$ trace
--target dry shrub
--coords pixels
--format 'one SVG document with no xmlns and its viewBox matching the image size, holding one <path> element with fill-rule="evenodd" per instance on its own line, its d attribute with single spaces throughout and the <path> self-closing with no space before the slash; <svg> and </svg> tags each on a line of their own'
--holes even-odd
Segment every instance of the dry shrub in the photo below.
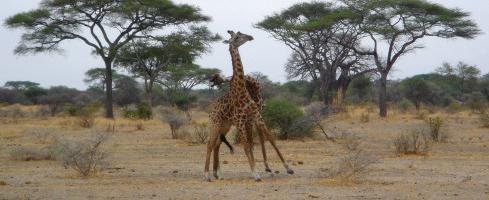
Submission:
<svg viewBox="0 0 489 200">
<path fill-rule="evenodd" d="M 337 165 L 329 176 L 355 182 L 360 180 L 364 178 L 370 171 L 369 166 L 377 162 L 378 162 L 378 158 L 372 154 L 363 150 L 361 138 L 356 136 L 353 134 L 345 135 L 341 142 L 346 150 L 346 152 L 344 155 L 337 158 Z"/>
<path fill-rule="evenodd" d="M 27 113 L 21 109 L 19 105 L 13 105 L 15 106 L 3 107 L 5 108 L 0 108 L 0 117 L 3 118 L 9 118 L 9 122 L 10 121 L 14 123 L 17 123 L 19 119 L 26 117 L 27 117 L 28 113 Z"/>
<path fill-rule="evenodd" d="M 426 111 L 423 111 L 421 110 L 417 112 L 416 113 L 415 119 L 421 120 L 425 120 L 428 114 Z"/>
<path fill-rule="evenodd" d="M 188 119 L 184 113 L 181 112 L 183 111 L 178 111 L 174 109 L 164 107 L 159 109 L 161 120 L 162 122 L 167 123 L 169 124 L 171 131 L 172 139 L 177 139 L 182 137 L 180 136 L 179 135 L 179 129 L 183 126 L 188 123 Z"/>
<path fill-rule="evenodd" d="M 91 104 L 87 106 L 82 108 L 77 111 L 76 115 L 78 118 L 78 122 L 81 127 L 85 128 L 89 128 L 93 127 L 95 120 L 95 116 L 98 111 L 99 111 L 100 107 L 98 104 Z"/>
<path fill-rule="evenodd" d="M 360 122 L 363 123 L 368 123 L 370 120 L 370 114 L 368 113 L 362 113 L 360 117 Z"/>
<path fill-rule="evenodd" d="M 431 145 L 430 140 L 429 142 L 428 136 L 421 131 L 414 131 L 409 134 L 403 134 L 394 139 L 393 143 L 394 143 L 395 148 L 398 155 L 425 155 L 429 152 Z"/>
<path fill-rule="evenodd" d="M 479 117 L 479 121 L 481 125 L 482 128 L 489 128 L 489 113 L 483 113 L 485 114 L 481 114 Z"/>
<path fill-rule="evenodd" d="M 136 124 L 136 130 L 140 131 L 144 130 L 144 125 L 142 121 L 138 121 Z"/>
<path fill-rule="evenodd" d="M 329 135 L 328 134 L 325 129 L 321 124 L 323 119 L 327 117 L 330 112 L 330 108 L 329 110 L 322 102 L 313 102 L 305 108 L 306 117 L 304 117 L 304 119 L 308 119 L 310 122 L 310 124 L 316 126 L 314 127 L 312 126 L 311 128 L 316 128 L 320 129 L 324 136 L 329 140 L 335 141 L 334 140 L 334 138 Z"/>
<path fill-rule="evenodd" d="M 435 117 L 433 118 L 429 118 L 427 121 L 427 123 L 430 129 L 430 139 L 437 142 L 442 142 L 446 141 L 448 137 L 446 133 L 441 131 L 442 128 L 445 122 L 441 117 Z"/>
<path fill-rule="evenodd" d="M 29 132 L 33 137 L 39 141 L 39 143 L 44 144 L 48 143 L 52 140 L 54 136 L 53 133 L 55 133 L 55 131 L 54 129 L 46 128 L 39 128 L 35 129 L 29 130 Z"/>
<path fill-rule="evenodd" d="M 209 137 L 209 133 L 208 124 L 206 123 L 197 123 L 194 128 L 194 133 L 192 138 L 192 142 L 194 143 L 203 144 L 207 143 Z"/>
<path fill-rule="evenodd" d="M 17 148 L 13 148 L 10 152 L 10 155 L 11 159 L 21 161 L 31 161 L 50 160 L 55 160 L 55 158 L 52 154 L 50 150 L 48 148 L 30 147 L 15 147 Z"/>
<path fill-rule="evenodd" d="M 55 147 L 54 147 L 59 154 L 58 159 L 62 162 L 65 167 L 70 167 L 83 176 L 89 176 L 101 171 L 107 168 L 109 164 L 107 158 L 108 154 L 103 147 L 110 135 L 106 133 L 96 133 L 93 137 L 87 140 L 83 141 L 59 141 Z"/>
</svg>

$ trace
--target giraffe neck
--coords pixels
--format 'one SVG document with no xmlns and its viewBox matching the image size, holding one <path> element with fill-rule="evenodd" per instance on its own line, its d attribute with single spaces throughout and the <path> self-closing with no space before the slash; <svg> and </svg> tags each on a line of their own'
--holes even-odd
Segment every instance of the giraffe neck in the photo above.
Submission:
<svg viewBox="0 0 489 200">
<path fill-rule="evenodd" d="M 233 77 L 231 81 L 231 91 L 238 91 L 245 88 L 245 83 L 243 67 L 238 49 L 230 45 L 230 53 L 232 58 L 233 72 Z"/>
</svg>

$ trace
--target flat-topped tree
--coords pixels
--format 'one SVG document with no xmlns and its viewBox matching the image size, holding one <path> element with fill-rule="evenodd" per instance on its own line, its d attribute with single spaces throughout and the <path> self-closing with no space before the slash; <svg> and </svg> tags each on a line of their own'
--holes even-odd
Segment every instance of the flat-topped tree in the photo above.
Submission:
<svg viewBox="0 0 489 200">
<path fill-rule="evenodd" d="M 115 66 L 123 68 L 127 70 L 133 75 L 144 80 L 144 85 L 146 100 L 149 105 L 153 105 L 153 90 L 155 82 L 161 80 L 165 74 L 169 71 L 172 66 L 181 65 L 194 62 L 195 59 L 209 51 L 210 44 L 220 39 L 220 35 L 213 34 L 205 27 L 191 26 L 188 31 L 180 31 L 169 35 L 154 37 L 137 39 L 122 48 L 115 61 Z"/>
<path fill-rule="evenodd" d="M 358 31 L 359 36 L 365 41 L 369 43 L 368 48 L 358 48 L 349 44 L 343 44 L 350 47 L 357 53 L 363 55 L 368 55 L 372 57 L 380 75 L 379 112 L 381 117 L 387 117 L 387 92 L 386 90 L 388 74 L 395 65 L 399 58 L 423 46 L 419 44 L 419 40 L 426 37 L 451 38 L 462 38 L 471 39 L 478 35 L 480 31 L 475 23 L 469 19 L 470 14 L 459 9 L 453 9 L 447 8 L 441 5 L 422 0 L 340 0 L 356 15 L 351 15 L 350 25 L 354 26 Z"/>
<path fill-rule="evenodd" d="M 353 14 L 350 10 L 335 5 L 331 3 L 317 2 L 307 2 L 296 4 L 279 13 L 267 17 L 255 26 L 269 33 L 276 39 L 285 43 L 293 52 L 286 66 L 286 70 L 290 79 L 310 79 L 319 84 L 320 98 L 326 105 L 341 104 L 344 95 L 348 86 L 352 79 L 359 76 L 372 71 L 373 69 L 364 64 L 365 56 L 354 53 L 351 49 L 338 44 L 338 41 L 354 46 L 358 45 L 354 27 L 336 22 L 341 19 L 346 18 Z"/>
<path fill-rule="evenodd" d="M 81 41 L 93 49 L 95 54 L 101 57 L 105 65 L 107 79 L 106 84 L 106 117 L 113 118 L 112 95 L 112 65 L 115 58 L 120 49 L 135 38 L 151 35 L 155 30 L 163 30 L 172 26 L 190 24 L 188 23 L 208 21 L 209 17 L 202 15 L 198 8 L 184 4 L 178 5 L 169 0 L 140 0 L 136 1 L 130 0 L 43 0 L 38 8 L 34 10 L 17 14 L 8 18 L 5 24 L 10 28 L 23 28 L 25 32 L 19 45 L 15 50 L 15 54 L 23 54 L 59 51 L 61 42 L 68 40 L 77 40 Z"/>
</svg>

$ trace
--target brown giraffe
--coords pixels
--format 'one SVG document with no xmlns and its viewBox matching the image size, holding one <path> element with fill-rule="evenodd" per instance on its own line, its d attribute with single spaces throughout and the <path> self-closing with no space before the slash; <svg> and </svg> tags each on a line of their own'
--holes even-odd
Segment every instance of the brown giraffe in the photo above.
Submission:
<svg viewBox="0 0 489 200">
<path fill-rule="evenodd" d="M 227 120 L 226 124 L 232 124 L 231 119 L 231 109 L 229 109 L 231 105 L 231 96 L 230 91 L 224 95 L 218 98 L 215 102 L 213 106 L 213 110 L 210 114 L 211 123 L 212 122 Z M 261 113 L 263 109 L 263 99 L 261 93 L 261 87 L 259 83 L 256 79 L 251 76 L 246 75 L 245 80 L 246 88 L 248 92 L 253 100 L 258 106 L 259 112 Z M 259 132 L 259 139 L 260 143 L 266 172 L 273 176 L 272 171 L 268 165 L 266 151 L 264 141 L 264 135 Z M 215 74 L 210 81 L 212 83 L 211 87 L 217 86 L 217 87 L 221 88 L 224 82 L 229 82 L 229 79 L 223 79 L 219 74 Z M 217 173 L 220 168 L 219 158 L 217 153 L 217 159 L 214 159 L 214 176 L 217 180 L 223 177 Z M 224 142 L 230 149 L 233 154 L 233 148 L 226 139 L 225 135 L 228 133 L 230 126 L 227 126 L 228 130 L 221 133 L 220 138 L 218 142 Z M 246 136 L 252 136 L 252 125 L 253 125 L 250 121 L 249 124 L 246 124 L 247 130 Z M 218 148 L 215 152 L 218 152 Z"/>
<path fill-rule="evenodd" d="M 231 40 L 227 41 L 232 59 L 233 67 L 233 77 L 231 81 L 231 88 L 229 94 L 230 102 L 224 110 L 228 110 L 229 115 L 228 118 L 217 115 L 212 116 L 216 118 L 211 118 L 211 122 L 212 128 L 209 143 L 208 143 L 205 167 L 205 180 L 210 181 L 209 171 L 210 157 L 213 150 L 214 152 L 214 171 L 216 176 L 219 165 L 219 149 L 221 142 L 217 141 L 226 133 L 227 133 L 231 125 L 235 125 L 242 140 L 244 148 L 251 170 L 252 175 L 256 181 L 260 181 L 261 179 L 259 175 L 255 172 L 255 163 L 252 148 L 252 136 L 246 133 L 251 133 L 252 124 L 255 124 L 260 133 L 259 135 L 263 135 L 271 143 L 289 174 L 294 174 L 293 170 L 289 168 L 282 155 L 276 145 L 274 139 L 270 134 L 268 129 L 266 126 L 262 117 L 258 106 L 246 89 L 245 77 L 238 49 L 241 45 L 249 41 L 253 40 L 253 37 L 245 34 L 228 31 L 231 36 Z"/>
</svg>

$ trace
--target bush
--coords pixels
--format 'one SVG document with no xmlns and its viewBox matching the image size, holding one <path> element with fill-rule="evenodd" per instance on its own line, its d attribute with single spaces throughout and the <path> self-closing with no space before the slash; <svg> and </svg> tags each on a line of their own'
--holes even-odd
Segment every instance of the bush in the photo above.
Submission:
<svg viewBox="0 0 489 200">
<path fill-rule="evenodd" d="M 84 107 L 78 110 L 77 113 L 78 121 L 80 126 L 84 128 L 91 128 L 94 124 L 95 119 L 95 115 L 100 109 L 100 105 L 96 104 L 91 104 L 89 105 Z"/>
<path fill-rule="evenodd" d="M 203 144 L 207 143 L 209 136 L 209 132 L 207 123 L 197 123 L 194 128 L 194 133 L 192 138 L 192 142 L 200 144 Z"/>
<path fill-rule="evenodd" d="M 55 157 L 53 157 L 49 150 L 45 148 L 25 147 L 16 147 L 10 151 L 10 155 L 11 159 L 21 161 L 31 161 L 50 160 L 55 160 Z"/>
<path fill-rule="evenodd" d="M 487 100 L 483 94 L 479 92 L 475 92 L 470 95 L 469 96 L 467 102 L 468 107 L 475 113 L 484 113 L 486 110 L 488 106 L 488 104 Z"/>
<path fill-rule="evenodd" d="M 310 118 L 311 121 L 315 124 L 315 128 L 319 128 L 325 137 L 329 140 L 335 141 L 333 137 L 329 136 L 325 129 L 322 125 L 321 123 L 324 117 L 325 118 L 329 114 L 330 110 L 321 102 L 314 102 L 309 105 L 305 108 L 306 112 L 306 117 Z"/>
<path fill-rule="evenodd" d="M 306 116 L 301 118 L 294 121 L 294 122 L 289 129 L 287 135 L 287 139 L 298 139 L 313 136 L 314 132 L 314 130 L 317 126 L 315 122 L 314 118 L 313 118 L 309 116 Z"/>
<path fill-rule="evenodd" d="M 105 133 L 96 133 L 92 138 L 85 141 L 68 141 L 60 142 L 56 147 L 58 152 L 60 153 L 59 158 L 62 162 L 65 167 L 70 167 L 83 176 L 89 176 L 96 173 L 104 170 L 108 165 L 107 154 L 103 147 L 105 143 L 108 139 L 109 135 Z"/>
<path fill-rule="evenodd" d="M 412 102 L 405 98 L 401 100 L 398 105 L 399 110 L 403 113 L 405 113 L 409 111 L 414 105 L 413 106 Z"/>
<path fill-rule="evenodd" d="M 346 154 L 342 156 L 337 158 L 337 166 L 332 172 L 331 176 L 340 178 L 344 179 L 348 181 L 357 181 L 367 175 L 369 171 L 369 166 L 379 161 L 377 158 L 371 154 L 364 151 L 361 145 L 361 138 L 355 136 L 351 134 L 344 139 L 343 144 L 346 150 Z"/>
<path fill-rule="evenodd" d="M 366 112 L 364 113 L 362 113 L 360 117 L 360 122 L 363 123 L 368 123 L 370 120 L 370 114 Z"/>
<path fill-rule="evenodd" d="M 263 116 L 268 126 L 273 129 L 279 129 L 279 138 L 283 139 L 287 139 L 291 131 L 298 120 L 302 118 L 304 114 L 297 105 L 289 101 L 277 99 L 267 100 L 267 102 L 263 112 Z"/>
<path fill-rule="evenodd" d="M 51 112 L 49 108 L 50 107 L 45 106 L 41 106 L 35 113 L 35 117 L 43 118 L 47 118 L 47 117 L 51 116 Z"/>
<path fill-rule="evenodd" d="M 132 105 L 133 106 L 128 106 L 124 108 L 123 109 L 124 117 L 130 119 L 135 119 L 150 120 L 152 117 L 152 110 L 148 103 L 141 103 L 136 106 Z"/>
<path fill-rule="evenodd" d="M 181 127 L 188 123 L 188 120 L 186 116 L 180 112 L 177 111 L 172 109 L 166 108 L 162 108 L 160 109 L 161 121 L 168 124 L 169 124 L 171 131 L 172 139 L 176 139 L 180 138 L 178 132 Z"/>
<path fill-rule="evenodd" d="M 442 132 L 441 133 L 441 128 L 442 128 L 444 124 L 444 120 L 442 118 L 438 117 L 433 117 L 435 118 L 429 118 L 427 122 L 430 129 L 430 138 L 434 141 L 439 142 L 446 141 L 447 137 L 447 135 Z"/>
<path fill-rule="evenodd" d="M 44 144 L 49 142 L 52 138 L 54 130 L 53 129 L 45 128 L 38 128 L 36 129 L 30 130 L 29 133 L 35 137 L 39 142 Z"/>
<path fill-rule="evenodd" d="M 12 106 L 6 107 L 3 108 L 0 108 L 0 117 L 9 118 L 11 118 L 16 121 L 17 120 L 20 118 L 26 117 L 27 115 L 27 113 L 22 110 L 21 110 L 20 106 L 16 105 Z"/>
<path fill-rule="evenodd" d="M 485 113 L 486 114 L 481 114 L 479 118 L 480 123 L 482 128 L 489 128 L 489 114 Z"/>
<path fill-rule="evenodd" d="M 395 149 L 397 154 L 400 155 L 402 154 L 407 155 L 411 154 L 418 155 L 423 155 L 427 154 L 430 148 L 430 144 L 429 140 L 426 135 L 421 131 L 416 131 L 409 134 L 403 134 L 394 139 L 393 144 L 394 142 Z"/>
<path fill-rule="evenodd" d="M 457 113 L 463 110 L 463 108 L 462 104 L 461 104 L 457 102 L 452 102 L 447 108 L 447 112 L 452 113 Z"/>
</svg>

